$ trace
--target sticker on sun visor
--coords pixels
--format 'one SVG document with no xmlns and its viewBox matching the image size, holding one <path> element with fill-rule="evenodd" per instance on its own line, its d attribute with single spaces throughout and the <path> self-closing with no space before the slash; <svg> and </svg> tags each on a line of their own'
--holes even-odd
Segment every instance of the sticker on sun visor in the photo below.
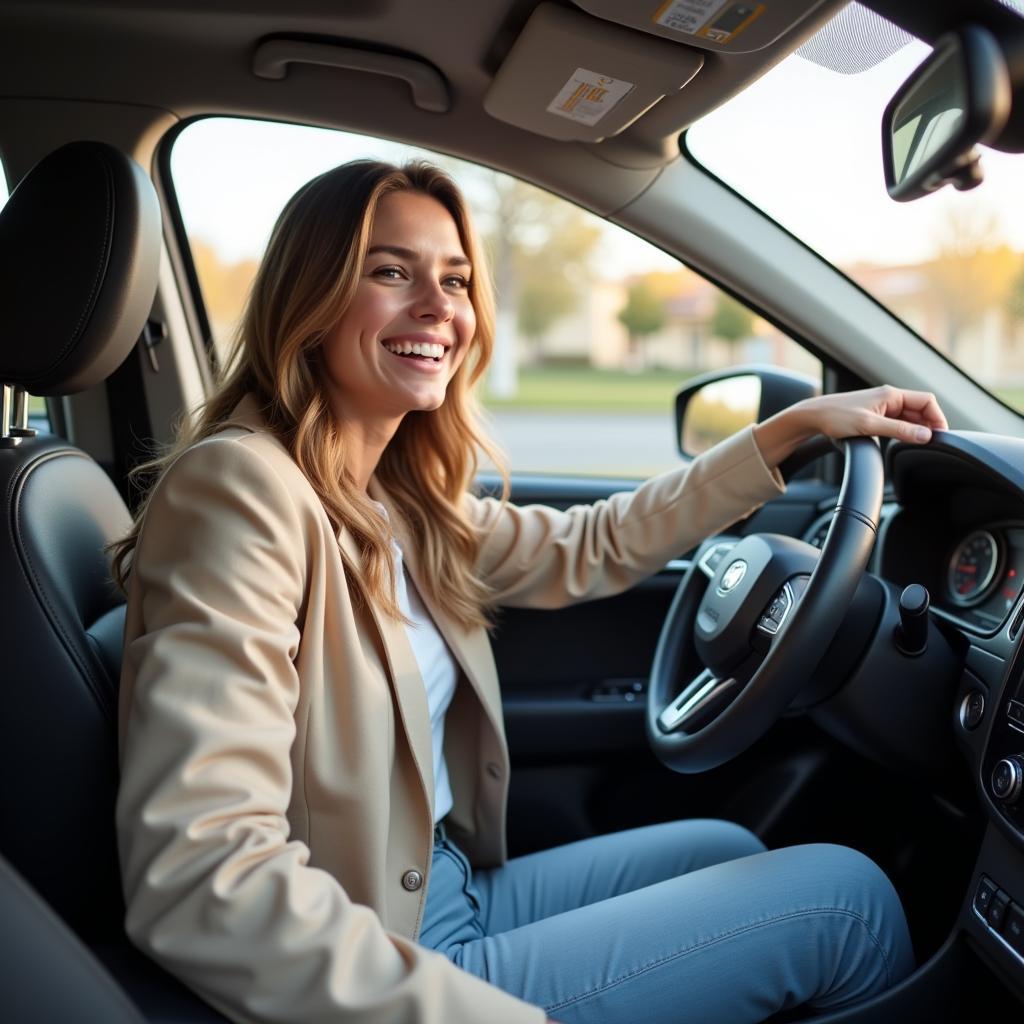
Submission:
<svg viewBox="0 0 1024 1024">
<path fill-rule="evenodd" d="M 652 21 L 670 30 L 707 39 L 721 45 L 728 44 L 754 21 L 766 9 L 764 4 L 729 3 L 729 0 L 666 0 L 653 16 Z"/>
<path fill-rule="evenodd" d="M 579 67 L 547 108 L 547 112 L 587 125 L 595 125 L 625 96 L 635 87 L 633 83 L 598 74 Z"/>
</svg>

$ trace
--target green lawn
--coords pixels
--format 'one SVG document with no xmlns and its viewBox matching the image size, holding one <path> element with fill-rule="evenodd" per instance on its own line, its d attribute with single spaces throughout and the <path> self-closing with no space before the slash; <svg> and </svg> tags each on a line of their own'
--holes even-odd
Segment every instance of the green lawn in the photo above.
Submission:
<svg viewBox="0 0 1024 1024">
<path fill-rule="evenodd" d="M 672 409 L 675 393 L 689 377 L 684 371 L 647 371 L 635 374 L 618 371 L 578 368 L 541 368 L 520 370 L 518 379 L 519 387 L 517 396 L 510 400 L 496 399 L 483 391 L 484 404 L 495 411 L 536 409 L 608 412 L 664 412 Z M 1024 388 L 992 389 L 996 395 L 1016 410 L 1024 412 Z"/>
<path fill-rule="evenodd" d="M 497 411 L 521 409 L 563 409 L 608 412 L 667 412 L 673 408 L 674 395 L 687 378 L 687 373 L 672 371 L 650 371 L 637 373 L 579 368 L 545 368 L 520 370 L 518 378 L 518 393 L 514 399 L 497 399 L 484 392 L 483 397 L 486 406 Z"/>
</svg>

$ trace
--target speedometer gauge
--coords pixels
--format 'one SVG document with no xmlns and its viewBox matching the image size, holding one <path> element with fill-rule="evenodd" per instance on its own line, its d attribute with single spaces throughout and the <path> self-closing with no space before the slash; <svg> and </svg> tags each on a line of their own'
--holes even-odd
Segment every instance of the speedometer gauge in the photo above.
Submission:
<svg viewBox="0 0 1024 1024">
<path fill-rule="evenodd" d="M 962 606 L 974 605 L 984 597 L 997 572 L 1001 554 L 998 543 L 992 534 L 986 531 L 976 531 L 963 540 L 956 548 L 950 560 L 947 583 L 948 595 L 953 602 Z"/>
</svg>

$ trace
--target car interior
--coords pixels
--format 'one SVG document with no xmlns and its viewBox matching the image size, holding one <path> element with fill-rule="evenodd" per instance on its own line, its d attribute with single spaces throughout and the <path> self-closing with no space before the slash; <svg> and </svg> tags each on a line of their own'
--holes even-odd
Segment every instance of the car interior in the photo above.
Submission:
<svg viewBox="0 0 1024 1024">
<path fill-rule="evenodd" d="M 928 60 L 874 114 L 878 146 L 867 156 L 894 204 L 928 204 L 937 191 L 970 193 L 995 155 L 1015 156 L 1017 181 L 1024 186 L 1024 7 L 1010 0 L 733 3 L 729 0 L 294 0 L 142 0 L 129 6 L 102 0 L 0 0 L 0 160 L 10 195 L 0 212 L 3 570 L 0 850 L 0 1017 L 10 1021 L 200 1022 L 226 1019 L 128 944 L 113 822 L 118 773 L 117 702 L 125 597 L 111 582 L 107 546 L 126 532 L 145 483 L 129 473 L 173 438 L 177 422 L 204 399 L 223 358 L 172 155 L 180 138 L 212 117 L 341 131 L 413 146 L 515 177 L 652 243 L 812 354 L 817 374 L 739 361 L 680 376 L 662 428 L 686 460 L 723 435 L 708 409 L 749 405 L 742 426 L 811 395 L 890 383 L 935 393 L 951 424 L 924 446 L 859 440 L 807 446 L 783 466 L 787 492 L 623 595 L 556 610 L 503 609 L 493 636 L 512 765 L 508 826 L 511 856 L 599 834 L 677 818 L 718 817 L 743 823 L 772 847 L 808 842 L 844 843 L 872 857 L 892 879 L 905 907 L 919 967 L 902 983 L 858 1006 L 815 1016 L 821 1021 L 953 1021 L 1022 1013 L 1024 976 L 1024 417 L 965 358 L 957 361 L 694 156 L 687 132 L 813 42 L 833 67 L 882 47 L 879 24 L 929 48 Z M 565 508 L 638 485 L 628 473 L 544 472 L 512 463 L 510 500 Z M 749 150 L 743 162 L 773 182 L 786 181 L 786 152 Z M 843 205 L 842 190 L 828 181 L 807 201 Z M 501 480 L 485 467 L 476 485 L 493 493 Z"/>
</svg>

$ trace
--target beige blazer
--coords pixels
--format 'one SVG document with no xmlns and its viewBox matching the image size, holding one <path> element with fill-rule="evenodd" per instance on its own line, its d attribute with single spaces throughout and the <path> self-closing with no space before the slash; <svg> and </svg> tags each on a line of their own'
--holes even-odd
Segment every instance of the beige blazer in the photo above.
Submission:
<svg viewBox="0 0 1024 1024">
<path fill-rule="evenodd" d="M 431 868 L 434 784 L 426 692 L 402 624 L 353 607 L 346 574 L 361 561 L 349 533 L 335 530 L 301 471 L 246 400 L 231 425 L 185 452 L 160 480 L 145 518 L 130 584 L 120 714 L 122 780 L 116 813 L 130 936 L 136 944 L 235 1021 L 457 1024 L 543 1021 L 543 1012 L 465 973 L 442 956 L 417 945 Z M 782 490 L 777 473 L 767 470 L 748 429 L 690 464 L 605 501 L 563 512 L 540 506 L 517 507 L 466 495 L 466 509 L 482 540 L 477 569 L 505 606 L 557 607 L 622 591 Z M 505 856 L 505 810 L 509 765 L 495 665 L 486 631 L 462 628 L 430 605 L 425 587 L 418 588 L 462 671 L 446 723 L 445 751 L 455 800 L 448 822 L 458 843 L 477 866 L 501 865 Z M 378 485 L 370 493 L 386 505 L 412 581 L 420 583 L 416 551 L 400 517 Z"/>
</svg>

